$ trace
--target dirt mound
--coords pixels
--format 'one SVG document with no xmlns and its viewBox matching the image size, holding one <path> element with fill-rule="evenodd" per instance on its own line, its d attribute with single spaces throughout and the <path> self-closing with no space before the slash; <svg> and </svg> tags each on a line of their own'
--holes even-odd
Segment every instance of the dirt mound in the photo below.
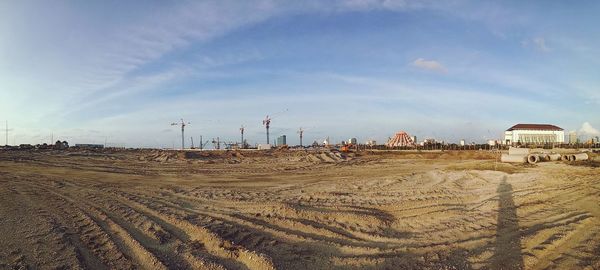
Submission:
<svg viewBox="0 0 600 270">
<path fill-rule="evenodd" d="M 299 161 L 314 163 L 334 163 L 346 161 L 352 159 L 352 158 L 348 156 L 338 152 L 332 152 L 327 151 L 323 152 L 321 152 L 305 153 L 304 151 L 302 157 L 300 157 Z"/>
<path fill-rule="evenodd" d="M 183 152 L 175 151 L 171 151 L 155 150 L 147 154 L 142 154 L 139 156 L 139 160 L 142 161 L 168 162 L 169 161 L 180 161 L 185 160 L 185 153 Z"/>
<path fill-rule="evenodd" d="M 174 151 L 158 150 L 144 151 L 137 153 L 140 161 L 168 162 L 187 161 L 200 161 L 210 163 L 239 163 L 244 162 L 248 163 L 259 162 L 263 162 L 270 159 L 273 162 L 298 162 L 321 163 L 335 163 L 353 159 L 347 154 L 334 151 L 311 151 L 313 152 L 280 150 L 262 151 L 254 151 L 250 150 L 244 151 L 228 150 L 218 151 Z"/>
</svg>

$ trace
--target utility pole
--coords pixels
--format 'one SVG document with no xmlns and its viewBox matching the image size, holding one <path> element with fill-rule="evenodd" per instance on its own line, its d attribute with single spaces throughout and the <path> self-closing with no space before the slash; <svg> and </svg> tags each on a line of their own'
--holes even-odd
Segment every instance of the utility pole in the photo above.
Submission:
<svg viewBox="0 0 600 270">
<path fill-rule="evenodd" d="M 6 138 L 5 145 L 8 146 L 8 122 L 6 119 L 6 125 L 5 134 Z"/>
<path fill-rule="evenodd" d="M 200 136 L 200 149 L 202 152 L 204 144 L 203 142 L 203 138 L 201 134 Z"/>
<path fill-rule="evenodd" d="M 181 139 L 182 145 L 181 149 L 184 150 L 185 148 L 184 136 L 184 132 L 185 126 L 190 124 L 189 122 L 185 123 L 183 119 L 181 119 L 181 123 L 171 123 L 171 126 L 176 126 L 181 125 Z"/>
<path fill-rule="evenodd" d="M 191 149 L 194 149 L 193 137 L 194 136 L 190 137 L 191 139 Z"/>
</svg>

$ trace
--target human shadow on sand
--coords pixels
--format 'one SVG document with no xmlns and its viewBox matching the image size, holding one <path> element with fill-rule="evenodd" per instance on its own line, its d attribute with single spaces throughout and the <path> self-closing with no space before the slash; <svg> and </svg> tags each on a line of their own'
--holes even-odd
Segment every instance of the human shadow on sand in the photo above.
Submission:
<svg viewBox="0 0 600 270">
<path fill-rule="evenodd" d="M 497 191 L 499 195 L 499 208 L 497 224 L 495 247 L 495 253 L 492 258 L 491 261 L 490 269 L 523 269 L 523 259 L 521 251 L 520 235 L 518 222 L 517 209 L 512 196 L 513 192 L 512 185 L 506 182 L 506 175 L 504 177 L 499 185 Z"/>
</svg>

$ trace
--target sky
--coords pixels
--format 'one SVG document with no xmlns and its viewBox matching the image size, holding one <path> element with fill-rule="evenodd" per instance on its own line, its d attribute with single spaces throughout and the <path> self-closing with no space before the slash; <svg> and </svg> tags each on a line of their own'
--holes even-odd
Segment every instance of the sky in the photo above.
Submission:
<svg viewBox="0 0 600 270">
<path fill-rule="evenodd" d="M 186 120 L 186 145 L 193 135 L 196 145 L 202 135 L 204 140 L 240 141 L 240 126 L 245 126 L 245 137 L 251 144 L 267 142 L 262 121 L 266 115 L 276 115 L 271 122 L 271 138 L 286 134 L 290 145 L 299 144 L 297 129 L 304 128 L 304 144 L 329 137 L 334 143 L 354 137 L 360 142 L 375 140 L 383 143 L 397 131 L 406 131 L 420 139 L 433 138 L 450 142 L 484 142 L 489 139 L 501 139 L 504 130 L 518 123 L 541 123 L 554 124 L 585 137 L 600 135 L 600 8 L 600 1 L 522 1 L 336 0 L 142 1 L 54 1 L 0 0 L 0 122 L 8 121 L 10 144 L 41 143 L 59 139 L 75 143 L 106 143 L 110 146 L 141 147 L 169 147 L 181 145 L 180 129 L 170 123 Z M 4 144 L 4 127 L 0 132 L 0 144 Z"/>
</svg>

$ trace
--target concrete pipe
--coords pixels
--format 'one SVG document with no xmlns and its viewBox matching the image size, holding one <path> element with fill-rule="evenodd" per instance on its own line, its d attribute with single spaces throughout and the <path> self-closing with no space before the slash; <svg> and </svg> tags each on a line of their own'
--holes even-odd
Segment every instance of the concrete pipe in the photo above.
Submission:
<svg viewBox="0 0 600 270">
<path fill-rule="evenodd" d="M 527 162 L 527 155 L 518 155 L 502 154 L 501 157 L 501 162 L 512 163 L 523 163 Z"/>
<path fill-rule="evenodd" d="M 528 148 L 520 148 L 510 147 L 509 150 L 509 155 L 528 155 L 530 153 L 530 149 Z"/>
<path fill-rule="evenodd" d="M 561 160 L 561 157 L 563 157 L 559 154 L 549 154 L 547 157 L 549 158 L 546 158 L 550 161 L 557 161 Z"/>
<path fill-rule="evenodd" d="M 570 161 L 570 157 L 571 159 L 570 155 L 566 154 L 568 155 L 564 155 L 564 153 L 561 157 L 561 160 L 564 161 Z"/>
<path fill-rule="evenodd" d="M 549 161 L 550 159 L 548 154 L 546 153 L 542 153 L 537 155 L 539 159 L 539 161 Z"/>
<path fill-rule="evenodd" d="M 570 161 L 581 161 L 586 160 L 588 159 L 588 155 L 585 153 L 580 153 L 578 154 L 574 154 L 570 156 Z"/>
<path fill-rule="evenodd" d="M 527 162 L 531 164 L 534 164 L 540 161 L 540 157 L 538 155 L 534 154 L 531 154 L 527 156 Z"/>
</svg>

